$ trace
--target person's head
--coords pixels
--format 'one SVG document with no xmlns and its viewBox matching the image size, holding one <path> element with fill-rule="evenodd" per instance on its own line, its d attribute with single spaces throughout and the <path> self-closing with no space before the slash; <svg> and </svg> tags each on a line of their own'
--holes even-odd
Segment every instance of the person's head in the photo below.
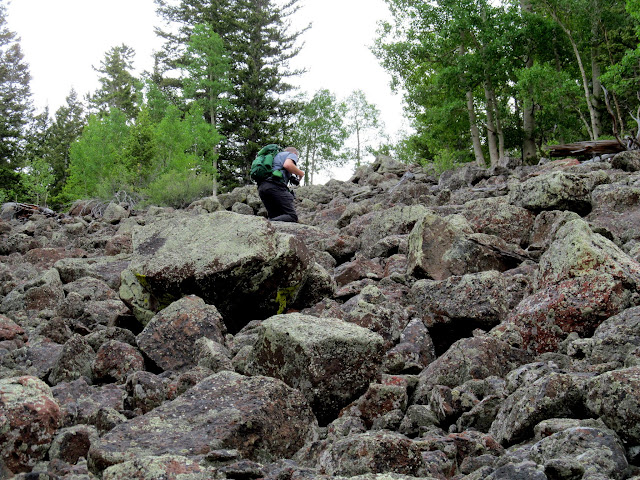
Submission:
<svg viewBox="0 0 640 480">
<path fill-rule="evenodd" d="M 284 151 L 295 154 L 297 156 L 299 156 L 298 150 L 294 147 L 288 147 L 284 149 Z"/>
</svg>

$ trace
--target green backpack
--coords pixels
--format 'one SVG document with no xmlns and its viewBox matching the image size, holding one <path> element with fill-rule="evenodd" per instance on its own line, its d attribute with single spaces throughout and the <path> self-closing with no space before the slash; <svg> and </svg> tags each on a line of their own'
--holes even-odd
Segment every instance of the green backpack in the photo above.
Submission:
<svg viewBox="0 0 640 480">
<path fill-rule="evenodd" d="M 273 171 L 273 161 L 275 157 L 281 150 L 279 146 L 275 144 L 269 144 L 260 150 L 256 158 L 252 163 L 250 173 L 250 178 L 256 182 L 259 183 L 273 176 L 282 179 L 282 172 L 279 170 Z"/>
</svg>

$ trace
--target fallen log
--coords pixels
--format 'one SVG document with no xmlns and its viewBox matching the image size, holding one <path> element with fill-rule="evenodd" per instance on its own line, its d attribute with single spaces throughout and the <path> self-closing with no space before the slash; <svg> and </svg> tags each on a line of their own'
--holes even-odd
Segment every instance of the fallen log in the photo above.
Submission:
<svg viewBox="0 0 640 480">
<path fill-rule="evenodd" d="M 627 150 L 626 146 L 615 140 L 599 140 L 595 141 L 587 141 L 558 145 L 549 145 L 545 147 L 550 157 L 583 156 L 593 156 L 618 153 Z"/>
</svg>

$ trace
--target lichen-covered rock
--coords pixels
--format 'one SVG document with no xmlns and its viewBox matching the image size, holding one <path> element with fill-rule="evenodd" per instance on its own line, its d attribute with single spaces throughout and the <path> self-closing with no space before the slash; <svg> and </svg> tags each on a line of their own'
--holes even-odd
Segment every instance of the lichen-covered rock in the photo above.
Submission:
<svg viewBox="0 0 640 480">
<path fill-rule="evenodd" d="M 25 289 L 24 298 L 24 308 L 27 310 L 34 310 L 55 309 L 61 303 L 64 298 L 63 286 L 58 271 L 54 269 L 49 269 L 42 277 Z"/>
<path fill-rule="evenodd" d="M 409 234 L 416 223 L 426 214 L 432 211 L 421 205 L 398 205 L 381 211 L 376 213 L 369 224 L 360 237 L 361 243 L 361 250 L 365 255 L 372 256 L 372 251 L 376 244 L 381 240 L 392 235 L 400 235 Z"/>
<path fill-rule="evenodd" d="M 93 378 L 98 381 L 114 381 L 117 383 L 124 383 L 129 375 L 133 373 L 144 369 L 144 358 L 138 349 L 130 344 L 121 342 L 117 340 L 110 340 L 100 346 L 97 352 L 94 360 L 92 369 L 93 373 Z"/>
<path fill-rule="evenodd" d="M 352 435 L 338 440 L 329 446 L 320 456 L 318 462 L 318 468 L 320 472 L 331 476 L 338 476 L 353 477 L 359 475 L 389 473 L 393 473 L 417 476 L 423 467 L 421 451 L 415 443 L 403 435 L 392 432 L 379 431 Z"/>
<path fill-rule="evenodd" d="M 53 440 L 49 452 L 49 459 L 58 459 L 70 464 L 76 464 L 81 457 L 86 459 L 91 444 L 97 441 L 98 437 L 98 432 L 95 427 L 84 425 L 80 425 L 71 427 L 60 429 Z"/>
<path fill-rule="evenodd" d="M 512 346 L 505 342 L 489 335 L 462 339 L 456 342 L 442 355 L 424 369 L 419 376 L 419 383 L 414 396 L 413 403 L 420 404 L 427 404 L 432 388 L 437 385 L 444 385 L 452 388 L 472 379 L 483 379 L 491 376 L 504 377 L 508 372 L 521 365 L 530 362 L 531 356 L 526 351 Z"/>
<path fill-rule="evenodd" d="M 215 373 L 222 370 L 234 370 L 231 359 L 232 355 L 230 350 L 220 343 L 204 337 L 203 337 L 195 342 L 194 346 L 195 350 L 194 357 L 198 366 L 206 368 Z"/>
<path fill-rule="evenodd" d="M 263 322 L 259 338 L 253 350 L 253 358 L 248 368 L 251 373 L 275 377 L 300 390 L 310 403 L 320 423 L 325 424 L 334 419 L 340 410 L 364 392 L 378 373 L 378 366 L 383 354 L 383 340 L 381 336 L 364 328 L 333 318 L 318 318 L 300 314 L 290 314 L 271 317 Z"/>
<path fill-rule="evenodd" d="M 123 403 L 124 407 L 139 414 L 147 413 L 162 404 L 167 398 L 167 387 L 164 379 L 150 372 L 144 371 L 137 371 L 127 377 L 125 386 L 126 396 Z"/>
<path fill-rule="evenodd" d="M 640 265 L 632 259 L 612 242 L 601 235 L 593 233 L 588 224 L 582 220 L 572 220 L 559 229 L 552 244 L 546 253 L 540 258 L 540 266 L 535 278 L 535 287 L 539 289 L 556 284 L 564 280 L 586 275 L 605 273 L 612 276 L 616 280 L 625 284 L 626 288 L 637 290 L 640 286 Z"/>
<path fill-rule="evenodd" d="M 586 218 L 594 228 L 598 228 L 607 231 L 616 241 L 625 242 L 637 238 L 640 227 L 640 185 L 629 185 L 625 182 L 597 186 L 592 195 L 594 209 Z"/>
<path fill-rule="evenodd" d="M 58 270 L 61 279 L 64 284 L 70 283 L 85 277 L 92 277 L 104 281 L 111 288 L 117 291 L 120 287 L 120 281 L 121 273 L 128 267 L 130 260 L 130 255 L 126 254 L 121 255 L 85 258 L 65 258 L 55 263 L 54 267 Z"/>
<path fill-rule="evenodd" d="M 352 260 L 339 265 L 334 272 L 334 278 L 338 286 L 340 287 L 359 280 L 368 278 L 373 279 L 380 279 L 383 275 L 383 269 L 379 261 L 367 259 L 361 255 L 356 255 L 356 257 Z"/>
<path fill-rule="evenodd" d="M 58 384 L 51 389 L 55 399 L 61 408 L 62 426 L 72 426 L 78 424 L 85 424 L 96 425 L 96 416 L 101 409 L 110 409 L 117 412 L 123 412 L 123 403 L 124 389 L 123 385 L 108 384 L 103 386 L 92 386 L 87 383 L 84 377 L 68 383 L 64 382 Z"/>
<path fill-rule="evenodd" d="M 356 416 L 362 419 L 367 429 L 370 429 L 376 420 L 388 413 L 397 410 L 401 411 L 403 416 L 408 404 L 407 386 L 405 385 L 390 382 L 388 383 L 371 383 L 367 391 L 360 398 L 344 409 L 341 415 Z"/>
<path fill-rule="evenodd" d="M 104 471 L 102 478 L 104 480 L 156 480 L 161 478 L 165 480 L 207 480 L 213 478 L 214 474 L 214 469 L 201 466 L 198 461 L 183 456 L 167 454 L 160 456 L 151 456 L 127 461 L 120 464 L 111 466 Z"/>
<path fill-rule="evenodd" d="M 507 318 L 508 313 L 522 298 L 528 285 L 524 279 L 504 275 L 496 270 L 457 276 L 453 276 L 441 281 L 429 280 L 420 280 L 414 283 L 411 289 L 412 299 L 434 335 L 442 335 L 439 330 L 457 331 L 461 337 L 477 328 L 488 330 Z"/>
<path fill-rule="evenodd" d="M 561 342 L 567 338 L 570 333 L 576 333 L 581 336 L 591 336 L 597 327 L 606 319 L 627 308 L 632 303 L 633 293 L 624 288 L 624 284 L 610 275 L 604 274 L 588 274 L 565 280 L 544 288 L 529 296 L 525 297 L 509 316 L 507 321 L 517 326 L 522 337 L 524 347 L 535 353 L 552 352 L 557 350 Z"/>
<path fill-rule="evenodd" d="M 567 473 L 574 472 L 575 478 L 606 478 L 616 480 L 628 478 L 628 463 L 624 447 L 620 439 L 611 429 L 586 426 L 574 426 L 555 433 L 536 442 L 530 450 L 529 457 L 537 463 L 544 466 L 545 473 L 552 478 L 567 478 Z"/>
<path fill-rule="evenodd" d="M 430 278 L 436 280 L 442 280 L 454 275 L 461 275 L 490 270 L 504 271 L 516 267 L 526 259 L 526 253 L 516 246 L 508 243 L 496 236 L 473 232 L 472 227 L 462 215 L 452 215 L 442 218 L 433 213 L 426 213 L 415 225 L 409 236 L 407 273 L 418 278 Z"/>
<path fill-rule="evenodd" d="M 111 202 L 104 211 L 103 215 L 103 219 L 105 222 L 113 224 L 118 223 L 123 219 L 129 216 L 130 212 L 122 206 L 118 204 Z"/>
<path fill-rule="evenodd" d="M 95 352 L 88 342 L 81 336 L 76 334 L 69 339 L 65 344 L 60 355 L 57 359 L 49 376 L 49 382 L 53 385 L 63 382 L 69 382 L 77 379 L 83 376 L 90 380 L 92 379 L 92 365 L 95 358 Z"/>
<path fill-rule="evenodd" d="M 391 374 L 408 373 L 418 373 L 424 369 L 428 364 L 435 360 L 436 355 L 432 339 L 427 328 L 421 319 L 415 318 L 410 321 L 402 332 L 398 343 L 386 353 L 383 362 L 384 371 Z"/>
<path fill-rule="evenodd" d="M 119 425 L 100 438 L 99 442 L 91 447 L 89 458 L 91 468 L 97 472 L 114 465 L 139 458 L 169 454 L 185 456 L 191 458 L 205 455 L 213 450 L 237 449 L 244 458 L 262 461 L 278 458 L 289 458 L 305 443 L 313 439 L 316 421 L 308 404 L 297 390 L 292 389 L 279 380 L 265 377 L 247 377 L 231 372 L 221 372 L 205 379 L 174 400 L 163 404 L 150 412 Z"/>
<path fill-rule="evenodd" d="M 382 336 L 386 343 L 386 349 L 395 344 L 409 321 L 405 310 L 382 292 L 378 287 L 371 285 L 363 288 L 361 292 L 344 303 L 341 308 L 344 314 L 341 318 L 348 322 L 368 329 Z"/>
<path fill-rule="evenodd" d="M 224 336 L 226 329 L 221 316 L 215 306 L 206 304 L 201 298 L 194 296 L 187 296 L 174 302 L 154 316 L 137 337 L 138 346 L 157 366 L 164 370 L 179 370 L 191 367 L 196 364 L 194 344 L 197 340 L 203 337 L 209 338 L 220 343 L 224 343 Z"/>
<path fill-rule="evenodd" d="M 550 418 L 579 416 L 583 409 L 583 389 L 582 382 L 572 375 L 560 373 L 551 373 L 530 384 L 525 384 L 508 397 L 502 405 L 492 425 L 489 433 L 504 445 L 510 445 L 533 437 L 533 429 L 540 421 Z"/>
<path fill-rule="evenodd" d="M 36 463 L 44 458 L 50 446 L 61 419 L 61 411 L 53 396 L 50 388 L 43 382 L 35 377 L 24 376 L 4 379 L 0 379 L 0 458 L 11 471 L 15 473 L 30 471 Z"/>
<path fill-rule="evenodd" d="M 537 212 L 544 210 L 569 210 L 581 214 L 587 214 L 591 209 L 591 204 L 589 184 L 586 179 L 581 176 L 560 171 L 556 171 L 533 177 L 523 182 L 512 185 L 509 194 L 509 201 L 513 204 Z"/>
<path fill-rule="evenodd" d="M 558 230 L 565 224 L 573 220 L 581 219 L 577 213 L 569 211 L 553 211 L 542 211 L 536 217 L 530 232 L 528 252 L 534 252 L 538 254 L 547 250 L 553 241 Z"/>
<path fill-rule="evenodd" d="M 610 362 L 615 362 L 620 367 L 624 366 L 626 357 L 640 345 L 640 307 L 634 307 L 623 311 L 616 315 L 609 318 L 600 324 L 590 339 L 586 339 L 590 344 L 589 353 L 587 359 L 591 364 L 598 364 Z"/>
<path fill-rule="evenodd" d="M 67 283 L 63 286 L 64 291 L 67 295 L 74 292 L 80 295 L 83 301 L 87 301 L 92 300 L 97 301 L 119 299 L 117 291 L 110 287 L 105 281 L 98 278 L 87 276 L 71 282 Z"/>
<path fill-rule="evenodd" d="M 623 440 L 633 444 L 640 444 L 640 367 L 636 366 L 629 368 L 607 372 L 592 379 L 587 383 L 586 405 L 592 414 L 602 419 L 606 425 L 617 433 Z"/>
<path fill-rule="evenodd" d="M 624 151 L 626 152 L 621 152 L 615 155 L 611 161 L 612 168 L 617 168 L 629 172 L 635 172 L 640 171 L 640 152 L 636 151 Z"/>
<path fill-rule="evenodd" d="M 11 350 L 22 347 L 28 338 L 23 328 L 8 317 L 4 315 L 0 315 L 0 348 L 4 348 L 8 350 Z"/>
<path fill-rule="evenodd" d="M 140 292 L 130 288 L 120 296 L 137 309 L 133 312 L 139 315 L 138 309 L 156 312 L 182 296 L 195 294 L 220 311 L 230 332 L 235 334 L 250 320 L 269 316 L 283 311 L 296 300 L 312 265 L 312 255 L 302 242 L 294 236 L 278 233 L 266 219 L 225 212 L 197 215 L 176 215 L 168 219 L 159 220 L 133 231 L 134 252 L 130 266 L 128 281 L 134 277 L 148 297 L 140 298 Z"/>
<path fill-rule="evenodd" d="M 535 216 L 531 211 L 524 208 L 509 204 L 507 197 L 495 197 L 476 200 L 466 203 L 461 213 L 467 220 L 476 232 L 497 236 L 510 243 L 521 246 L 526 246 L 529 242 L 529 237 L 535 221 Z"/>
</svg>

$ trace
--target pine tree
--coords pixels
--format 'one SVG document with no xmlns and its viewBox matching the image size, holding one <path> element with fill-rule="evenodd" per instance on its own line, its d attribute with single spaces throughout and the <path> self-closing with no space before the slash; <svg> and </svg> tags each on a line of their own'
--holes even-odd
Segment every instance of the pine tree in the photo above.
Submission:
<svg viewBox="0 0 640 480">
<path fill-rule="evenodd" d="M 29 83 L 31 78 L 16 34 L 7 28 L 6 9 L 4 5 L 0 5 L 0 168 L 8 169 L 14 171 L 21 166 L 20 150 L 24 132 L 24 128 L 30 117 L 32 109 Z M 0 184 L 0 190 L 9 186 Z"/>
<path fill-rule="evenodd" d="M 100 112 L 104 114 L 108 112 L 110 108 L 117 108 L 126 114 L 128 119 L 134 119 L 138 114 L 140 98 L 141 82 L 132 74 L 135 51 L 127 45 L 123 44 L 112 48 L 105 53 L 105 57 L 102 61 L 99 68 L 94 67 L 94 70 L 100 74 L 99 80 L 101 87 L 89 99 L 90 103 Z"/>
<path fill-rule="evenodd" d="M 169 21 L 178 23 L 178 34 L 162 33 L 167 42 L 160 60 L 165 64 L 161 71 L 167 71 L 179 64 L 188 44 L 190 36 L 196 26 L 206 24 L 221 37 L 230 59 L 232 91 L 229 98 L 231 107 L 220 120 L 220 133 L 227 139 L 220 153 L 224 161 L 220 167 L 222 182 L 228 187 L 248 181 L 248 172 L 251 160 L 264 144 L 282 141 L 282 134 L 292 115 L 296 113 L 298 104 L 286 98 L 286 94 L 293 90 L 293 86 L 287 82 L 286 78 L 301 72 L 287 71 L 287 62 L 299 52 L 296 42 L 299 36 L 305 29 L 294 30 L 287 19 L 297 10 L 298 0 L 290 0 L 284 5 L 276 7 L 274 0 L 181 0 L 176 6 L 164 0 L 157 0 L 159 14 Z"/>
<path fill-rule="evenodd" d="M 55 180 L 51 193 L 52 197 L 58 195 L 62 190 L 68 178 L 70 161 L 70 150 L 71 146 L 80 136 L 87 121 L 83 103 L 79 100 L 76 91 L 72 89 L 66 99 L 66 104 L 57 109 L 53 123 L 49 128 L 48 143 L 49 141 L 49 156 L 47 159 L 50 163 L 52 167 Z"/>
</svg>

